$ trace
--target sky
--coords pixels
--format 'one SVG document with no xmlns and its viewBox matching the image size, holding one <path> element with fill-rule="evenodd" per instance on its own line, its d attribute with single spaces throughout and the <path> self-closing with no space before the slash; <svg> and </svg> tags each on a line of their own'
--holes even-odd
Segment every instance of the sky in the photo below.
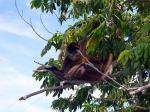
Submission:
<svg viewBox="0 0 150 112">
<path fill-rule="evenodd" d="M 54 98 L 50 95 L 46 97 L 44 93 L 30 98 L 24 101 L 19 101 L 18 98 L 31 92 L 39 90 L 40 86 L 42 82 L 37 82 L 32 76 L 33 70 L 35 70 L 38 65 L 34 63 L 34 60 L 42 63 L 46 62 L 50 58 L 57 58 L 58 54 L 53 48 L 46 56 L 41 58 L 40 55 L 41 51 L 47 43 L 40 39 L 32 30 L 27 24 L 23 22 L 18 14 L 16 9 L 14 0 L 0 0 L 0 112 L 56 112 L 49 106 Z M 41 10 L 30 10 L 30 0 L 17 0 L 18 7 L 20 11 L 23 10 L 23 14 L 26 20 L 30 20 L 31 18 L 34 27 L 43 37 L 47 39 L 53 36 L 45 30 L 40 21 Z M 46 14 L 42 14 L 43 22 L 52 33 L 58 31 L 62 32 L 67 29 L 68 25 L 73 24 L 73 21 L 67 21 L 61 26 L 58 21 L 55 15 Z"/>
</svg>

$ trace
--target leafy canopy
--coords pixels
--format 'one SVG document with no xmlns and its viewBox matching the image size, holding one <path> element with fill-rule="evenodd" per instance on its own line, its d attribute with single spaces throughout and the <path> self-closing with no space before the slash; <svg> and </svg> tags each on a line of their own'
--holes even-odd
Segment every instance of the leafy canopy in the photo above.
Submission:
<svg viewBox="0 0 150 112">
<path fill-rule="evenodd" d="M 46 64 L 49 65 L 55 65 L 59 68 L 64 57 L 64 50 L 69 42 L 77 42 L 83 39 L 84 36 L 90 31 L 92 35 L 90 39 L 87 44 L 87 54 L 90 56 L 95 56 L 100 60 L 104 60 L 108 54 L 108 53 L 112 52 L 114 56 L 114 60 L 118 60 L 120 62 L 113 70 L 114 73 L 112 75 L 116 81 L 123 85 L 127 87 L 135 87 L 145 85 L 150 82 L 150 8 L 150 4 L 149 0 L 87 0 L 31 0 L 31 8 L 41 8 L 42 12 L 51 13 L 51 14 L 55 13 L 59 14 L 59 21 L 61 24 L 68 19 L 77 19 L 78 21 L 74 25 L 69 27 L 64 33 L 57 32 L 49 39 L 47 44 L 41 54 L 42 58 L 53 46 L 57 50 L 61 51 L 59 58 L 59 60 L 50 59 Z M 53 93 L 56 98 L 57 95 L 58 99 L 53 101 L 52 108 L 57 110 L 64 111 L 67 109 L 70 111 L 76 111 L 79 107 L 84 112 L 94 112 L 105 111 L 113 109 L 115 111 L 122 111 L 129 112 L 127 111 L 145 110 L 149 108 L 150 101 L 150 97 L 144 93 L 140 93 L 133 95 L 129 95 L 128 92 L 122 91 L 121 89 L 117 89 L 105 82 L 101 82 L 94 85 L 87 86 L 85 85 L 81 85 L 77 88 L 75 88 L 75 94 L 70 93 L 70 97 L 60 97 L 64 90 L 56 91 L 47 91 L 46 94 Z M 43 81 L 42 87 L 51 87 L 59 85 L 60 82 L 50 73 L 34 73 L 33 76 L 36 80 Z M 100 92 L 96 97 L 92 94 L 98 91 Z M 121 74 L 115 75 L 116 73 L 120 72 L 121 70 Z M 117 86 L 112 82 L 113 85 Z"/>
</svg>

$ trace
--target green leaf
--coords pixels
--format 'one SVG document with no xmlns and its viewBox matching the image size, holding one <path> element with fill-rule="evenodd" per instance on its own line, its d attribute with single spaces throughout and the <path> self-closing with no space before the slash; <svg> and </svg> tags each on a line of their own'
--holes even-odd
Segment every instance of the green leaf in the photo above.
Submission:
<svg viewBox="0 0 150 112">
<path fill-rule="evenodd" d="M 44 49 L 43 49 L 41 53 L 41 57 L 43 57 L 53 46 L 56 50 L 60 49 L 63 39 L 63 35 L 60 33 L 55 33 L 52 38 L 49 39 L 47 44 Z"/>
<path fill-rule="evenodd" d="M 127 62 L 128 60 L 127 56 L 128 58 L 130 51 L 129 50 L 125 50 L 122 52 L 121 53 L 118 58 L 118 61 L 122 62 L 124 66 Z"/>
<path fill-rule="evenodd" d="M 44 12 L 44 5 L 42 3 L 41 8 L 42 12 Z"/>
<path fill-rule="evenodd" d="M 122 23 L 120 19 L 117 15 L 113 14 L 112 16 L 114 21 L 117 26 L 117 27 L 121 28 L 122 26 L 121 27 Z"/>
<path fill-rule="evenodd" d="M 42 2 L 42 0 L 32 0 L 31 3 L 31 5 L 32 3 L 31 8 L 39 8 L 41 6 Z"/>
</svg>

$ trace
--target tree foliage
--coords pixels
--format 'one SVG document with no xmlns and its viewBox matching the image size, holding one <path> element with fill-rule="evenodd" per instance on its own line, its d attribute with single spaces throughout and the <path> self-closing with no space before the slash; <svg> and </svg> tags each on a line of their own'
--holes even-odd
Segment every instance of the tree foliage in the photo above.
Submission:
<svg viewBox="0 0 150 112">
<path fill-rule="evenodd" d="M 112 76 L 116 81 L 125 86 L 129 88 L 142 86 L 150 83 L 150 6 L 150 1 L 146 0 L 142 1 L 143 0 L 31 0 L 31 8 L 41 8 L 42 12 L 51 13 L 59 13 L 59 20 L 61 24 L 68 19 L 78 19 L 78 22 L 71 26 L 63 33 L 57 32 L 49 39 L 47 44 L 42 51 L 41 56 L 44 56 L 53 46 L 56 50 L 60 50 L 61 52 L 58 60 L 51 59 L 45 64 L 50 65 L 55 65 L 59 68 L 63 59 L 66 46 L 71 42 L 77 42 L 81 40 L 86 35 L 90 32 L 92 36 L 86 45 L 87 49 L 87 54 L 92 57 L 93 56 L 97 57 L 100 60 L 104 60 L 110 51 L 114 54 L 114 59 L 120 62 L 113 70 Z M 145 111 L 149 109 L 150 99 L 149 95 L 142 92 L 134 95 L 130 95 L 127 91 L 122 91 L 121 89 L 117 89 L 105 82 L 102 82 L 88 86 L 84 84 L 79 86 L 78 88 L 74 88 L 75 94 L 70 94 L 70 97 L 60 97 L 64 90 L 54 91 L 47 91 L 46 94 L 52 93 L 59 98 L 53 101 L 52 108 L 57 110 L 64 111 L 68 109 L 70 111 L 75 111 L 78 109 L 82 109 L 83 112 L 91 112 L 108 111 L 112 109 L 115 111 L 122 111 L 124 112 L 141 110 Z M 51 87 L 59 85 L 60 82 L 50 73 L 34 73 L 33 76 L 36 80 L 43 81 L 42 87 Z M 92 94 L 96 91 L 100 92 L 96 97 Z M 116 73 L 120 72 L 121 70 L 121 74 L 115 75 Z M 113 85 L 117 86 L 112 82 Z"/>
</svg>

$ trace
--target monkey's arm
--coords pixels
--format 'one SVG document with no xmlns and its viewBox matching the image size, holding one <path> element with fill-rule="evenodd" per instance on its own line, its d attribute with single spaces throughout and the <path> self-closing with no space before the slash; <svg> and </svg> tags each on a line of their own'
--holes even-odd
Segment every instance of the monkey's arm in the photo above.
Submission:
<svg viewBox="0 0 150 112">
<path fill-rule="evenodd" d="M 91 27 L 86 35 L 81 41 L 80 43 L 79 41 L 79 45 L 81 45 L 81 49 L 80 49 L 83 54 L 86 55 L 86 45 L 92 34 L 91 35 L 92 30 L 93 30 L 98 26 L 96 24 L 92 26 Z"/>
<path fill-rule="evenodd" d="M 111 53 L 110 53 L 104 66 L 104 71 L 103 69 L 104 74 L 109 68 L 111 64 L 112 65 L 113 58 L 113 54 Z"/>
<path fill-rule="evenodd" d="M 112 53 L 110 53 L 105 63 L 102 65 L 101 70 L 104 74 L 102 75 L 101 79 L 103 79 L 107 77 L 107 76 L 112 74 L 113 68 L 112 63 L 113 57 Z"/>
<path fill-rule="evenodd" d="M 46 66 L 41 66 L 37 68 L 38 69 L 34 71 L 37 72 L 49 72 L 54 74 L 57 79 L 61 81 L 64 80 L 64 72 L 58 69 L 57 67 L 53 66 L 50 67 Z"/>
<path fill-rule="evenodd" d="M 66 73 L 70 68 L 72 66 L 70 61 L 67 56 L 68 55 L 67 53 L 61 67 L 61 71 L 64 73 Z"/>
<path fill-rule="evenodd" d="M 85 55 L 86 55 L 86 45 L 91 36 L 90 32 L 89 34 L 86 35 L 79 43 L 80 47 L 80 51 Z"/>
</svg>

